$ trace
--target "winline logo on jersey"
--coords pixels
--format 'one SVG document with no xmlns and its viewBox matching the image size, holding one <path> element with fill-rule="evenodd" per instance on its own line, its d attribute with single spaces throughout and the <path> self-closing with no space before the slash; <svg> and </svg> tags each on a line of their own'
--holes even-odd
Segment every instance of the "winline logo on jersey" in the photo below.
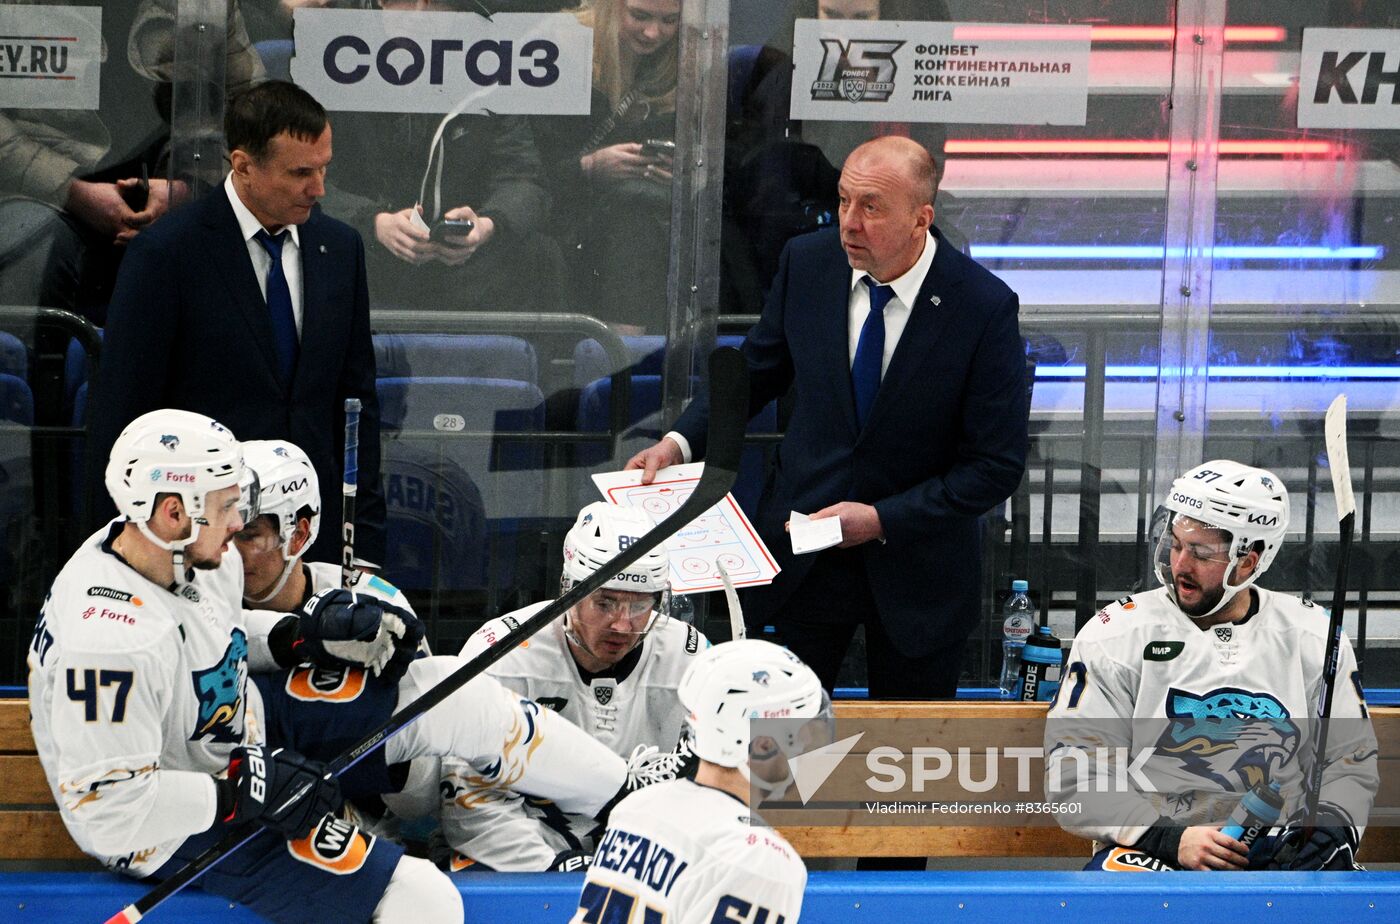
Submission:
<svg viewBox="0 0 1400 924">
<path fill-rule="evenodd" d="M 1224 824 L 1246 791 L 1260 781 L 1277 782 L 1290 806 L 1301 803 L 1305 766 L 1311 762 L 1309 723 L 1292 716 L 1269 694 L 1233 689 L 1197 691 L 1171 689 L 1165 716 L 1152 719 L 1107 719 L 1068 715 L 1049 719 L 1032 707 L 1016 718 L 843 719 L 832 721 L 775 718 L 751 720 L 750 774 L 753 800 L 764 824 L 808 826 L 830 824 L 993 826 L 1059 825 L 1116 826 L 1142 816 L 1143 805 L 1186 824 Z M 1381 768 L 1400 755 L 1380 753 L 1368 719 L 1336 717 L 1329 728 L 1329 763 L 1338 762 L 1354 778 L 1323 794 L 1355 819 L 1400 818 L 1400 805 L 1372 809 L 1365 797 Z M 1382 799 L 1400 802 L 1382 787 Z"/>
</svg>

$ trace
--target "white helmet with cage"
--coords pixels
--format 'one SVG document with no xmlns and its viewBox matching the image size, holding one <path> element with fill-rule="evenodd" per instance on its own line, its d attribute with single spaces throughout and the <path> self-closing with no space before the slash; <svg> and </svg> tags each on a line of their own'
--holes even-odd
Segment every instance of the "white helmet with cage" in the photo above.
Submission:
<svg viewBox="0 0 1400 924">
<path fill-rule="evenodd" d="M 576 583 L 589 577 L 603 564 L 625 550 L 653 528 L 653 524 L 643 511 L 598 501 L 591 503 L 582 509 L 564 539 L 561 592 L 568 592 Z M 670 612 L 670 565 L 663 547 L 657 546 L 604 582 L 601 588 L 635 593 L 651 593 L 654 598 L 650 617 L 638 634 L 638 638 L 663 624 Z M 576 645 L 583 644 L 572 630 L 573 609 L 565 617 L 565 631 Z"/>
<path fill-rule="evenodd" d="M 1151 540 L 1157 576 L 1176 603 L 1176 589 L 1170 561 L 1176 526 L 1224 530 L 1228 544 L 1222 555 L 1228 561 L 1221 600 L 1208 613 L 1196 614 L 1198 618 L 1214 614 L 1224 608 L 1235 595 L 1258 580 L 1274 561 L 1289 524 L 1290 508 L 1286 486 L 1269 471 L 1228 460 L 1213 460 L 1191 469 L 1173 482 L 1167 496 L 1154 515 Z M 1234 577 L 1239 564 L 1253 550 L 1259 557 L 1251 574 L 1239 580 Z"/>
<path fill-rule="evenodd" d="M 691 752 L 716 766 L 738 769 L 753 786 L 773 796 L 781 795 L 792 782 L 789 759 L 830 742 L 834 728 L 830 701 L 816 673 L 788 649 L 760 639 L 742 639 L 715 645 L 698 655 L 679 683 L 678 698 L 687 712 L 686 733 Z M 765 722 L 755 728 L 753 721 Z"/>
<path fill-rule="evenodd" d="M 197 539 L 200 527 L 205 524 L 205 500 L 208 493 L 239 485 L 241 493 L 240 513 L 247 517 L 257 506 L 257 482 L 244 465 L 241 444 L 227 428 L 211 418 L 184 410 L 162 409 L 142 415 L 128 425 L 114 442 L 105 472 L 105 485 L 120 514 L 138 527 L 144 536 L 158 547 L 174 552 L 175 582 L 184 583 L 183 550 Z M 161 494 L 179 495 L 192 524 L 190 535 L 182 540 L 161 540 L 148 526 Z"/>
<path fill-rule="evenodd" d="M 293 571 L 296 563 L 318 537 L 321 514 L 321 498 L 318 478 L 313 465 L 303 451 L 293 443 L 280 440 L 262 440 L 243 442 L 245 465 L 256 474 L 260 489 L 257 515 L 269 515 L 276 518 L 278 541 L 285 563 L 282 574 L 269 593 L 259 598 L 248 598 L 255 603 L 266 603 L 280 593 Z M 309 536 L 294 554 L 291 545 L 301 511 L 309 511 Z"/>
</svg>

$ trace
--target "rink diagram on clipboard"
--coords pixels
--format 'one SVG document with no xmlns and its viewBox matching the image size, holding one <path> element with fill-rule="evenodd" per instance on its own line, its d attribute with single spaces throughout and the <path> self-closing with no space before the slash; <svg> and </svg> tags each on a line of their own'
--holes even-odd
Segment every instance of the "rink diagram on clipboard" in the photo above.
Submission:
<svg viewBox="0 0 1400 924">
<path fill-rule="evenodd" d="M 779 568 L 732 495 L 728 494 L 711 509 L 675 534 L 666 544 L 674 592 L 682 594 L 723 589 L 717 566 L 723 564 L 735 586 L 754 586 L 771 582 Z M 594 476 L 605 498 L 612 504 L 642 509 L 655 524 L 661 522 L 689 498 L 698 479 L 699 464 L 690 464 L 662 470 L 651 485 L 639 485 L 640 473 L 635 471 L 609 473 Z"/>
</svg>

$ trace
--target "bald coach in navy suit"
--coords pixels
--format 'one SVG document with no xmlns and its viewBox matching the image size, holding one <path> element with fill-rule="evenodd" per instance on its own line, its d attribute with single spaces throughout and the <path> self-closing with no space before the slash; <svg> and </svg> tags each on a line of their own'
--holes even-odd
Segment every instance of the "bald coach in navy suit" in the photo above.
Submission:
<svg viewBox="0 0 1400 924">
<path fill-rule="evenodd" d="M 324 194 L 324 175 L 331 158 L 331 129 L 323 107 L 296 85 L 272 80 L 231 99 L 225 125 L 232 169 L 226 183 L 137 236 L 123 262 L 110 308 L 88 421 L 90 482 L 101 485 L 103 463 L 116 436 L 135 416 L 163 406 L 203 413 L 224 423 L 241 439 L 288 439 L 301 447 L 311 459 L 321 482 L 323 516 L 331 523 L 340 522 L 345 398 L 361 399 L 356 555 L 374 564 L 384 561 L 384 506 L 379 484 L 379 425 L 363 243 L 354 229 L 321 213 L 316 201 Z M 340 560 L 338 529 L 323 530 L 307 557 L 330 562 Z"/>
<path fill-rule="evenodd" d="M 936 166 L 927 151 L 907 138 L 882 137 L 850 154 L 840 175 L 840 227 L 795 238 L 786 247 L 761 317 L 742 345 L 752 376 L 751 413 L 794 388 L 795 406 L 762 496 L 756 525 L 783 569 L 771 586 L 750 593 L 745 616 L 754 625 L 774 624 L 782 642 L 815 669 L 830 690 L 857 625 L 865 625 L 870 693 L 875 698 L 925 699 L 955 696 L 964 643 L 979 619 L 981 592 L 981 516 L 1005 501 L 1020 483 L 1026 461 L 1028 406 L 1023 342 L 1018 331 L 1018 297 L 1005 284 L 947 243 L 932 225 Z M 703 455 L 708 405 L 703 395 L 693 402 L 666 437 L 628 462 L 647 471 Z M 843 544 L 815 555 L 794 556 L 784 529 L 791 511 L 841 518 Z"/>
</svg>

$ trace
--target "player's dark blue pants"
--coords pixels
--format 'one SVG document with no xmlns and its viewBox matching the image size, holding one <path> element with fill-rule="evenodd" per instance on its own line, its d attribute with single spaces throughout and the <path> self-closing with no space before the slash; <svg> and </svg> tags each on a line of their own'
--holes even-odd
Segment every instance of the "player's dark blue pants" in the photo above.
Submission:
<svg viewBox="0 0 1400 924">
<path fill-rule="evenodd" d="M 267 830 L 207 871 L 197 882 L 201 888 L 243 904 L 262 917 L 275 922 L 368 922 L 404 852 L 401 846 L 387 842 L 338 819 L 327 818 L 306 838 L 291 842 Z M 367 732 L 390 715 L 397 704 L 397 684 L 372 678 L 366 671 L 300 667 L 290 671 L 250 675 L 264 701 L 267 747 L 286 747 L 321 761 L 330 761 L 359 741 Z M 403 783 L 385 764 L 381 747 L 340 776 L 343 794 L 350 800 L 396 791 Z M 173 858 L 151 877 L 154 881 L 171 874 L 223 838 L 229 827 L 220 824 L 186 841 Z"/>
</svg>

